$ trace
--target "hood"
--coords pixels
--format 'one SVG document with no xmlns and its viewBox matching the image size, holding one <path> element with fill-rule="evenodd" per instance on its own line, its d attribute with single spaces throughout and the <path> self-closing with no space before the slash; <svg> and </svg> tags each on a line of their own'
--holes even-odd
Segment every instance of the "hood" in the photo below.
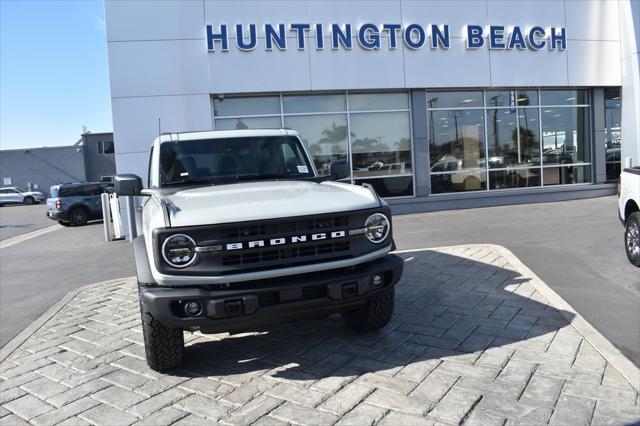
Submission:
<svg viewBox="0 0 640 426">
<path fill-rule="evenodd" d="M 20 192 L 24 195 L 41 196 L 43 196 L 43 193 L 39 191 L 26 191 L 24 192 Z"/>
<path fill-rule="evenodd" d="M 270 219 L 366 209 L 380 207 L 380 201 L 374 193 L 365 187 L 334 182 L 325 182 L 319 183 L 304 181 L 269 181 L 267 182 L 252 182 L 195 188 L 180 191 L 163 197 L 174 207 L 169 207 L 171 226 L 176 227 Z"/>
</svg>

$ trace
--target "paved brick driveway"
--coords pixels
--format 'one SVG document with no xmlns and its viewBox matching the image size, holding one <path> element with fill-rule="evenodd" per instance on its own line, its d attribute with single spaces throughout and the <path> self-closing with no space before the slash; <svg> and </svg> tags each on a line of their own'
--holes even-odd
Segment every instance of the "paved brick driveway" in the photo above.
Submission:
<svg viewBox="0 0 640 426">
<path fill-rule="evenodd" d="M 362 424 L 405 425 L 440 424 L 628 424 L 640 422 L 640 400 L 637 392 L 566 319 L 539 294 L 527 275 L 517 271 L 496 248 L 469 246 L 402 254 L 406 261 L 406 273 L 397 288 L 397 304 L 393 322 L 378 334 L 358 335 L 348 331 L 339 318 L 295 323 L 245 335 L 186 335 L 188 366 L 165 376 L 146 368 L 134 280 L 114 282 L 82 291 L 0 365 L 0 422 L 3 426 L 30 422 L 36 424 L 196 424 L 217 422 L 232 424 Z"/>
</svg>

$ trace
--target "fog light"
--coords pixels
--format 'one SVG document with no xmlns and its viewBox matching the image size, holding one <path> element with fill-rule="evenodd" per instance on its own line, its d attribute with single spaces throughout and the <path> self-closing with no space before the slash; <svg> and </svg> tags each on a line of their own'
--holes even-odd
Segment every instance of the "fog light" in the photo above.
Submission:
<svg viewBox="0 0 640 426">
<path fill-rule="evenodd" d="M 191 301 L 192 302 L 187 302 L 184 306 L 185 313 L 190 316 L 196 316 L 200 315 L 202 311 L 202 307 L 200 303 L 199 302 Z"/>
<path fill-rule="evenodd" d="M 372 277 L 372 284 L 373 288 L 380 288 L 384 283 L 384 278 L 382 274 L 377 274 Z"/>
</svg>

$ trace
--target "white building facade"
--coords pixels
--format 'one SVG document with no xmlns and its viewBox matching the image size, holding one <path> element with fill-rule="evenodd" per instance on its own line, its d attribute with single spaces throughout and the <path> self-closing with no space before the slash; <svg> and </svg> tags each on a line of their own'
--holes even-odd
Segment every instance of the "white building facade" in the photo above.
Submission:
<svg viewBox="0 0 640 426">
<path fill-rule="evenodd" d="M 184 1 L 106 1 L 106 18 L 117 172 L 146 175 L 150 145 L 158 133 L 241 128 L 292 128 L 300 132 L 321 173 L 332 159 L 349 159 L 352 183 L 370 183 L 401 212 L 595 196 L 612 193 L 621 165 L 640 164 L 639 0 L 551 0 L 545 1 L 453 0 L 326 1 L 322 0 L 251 1 L 188 0 Z"/>
</svg>

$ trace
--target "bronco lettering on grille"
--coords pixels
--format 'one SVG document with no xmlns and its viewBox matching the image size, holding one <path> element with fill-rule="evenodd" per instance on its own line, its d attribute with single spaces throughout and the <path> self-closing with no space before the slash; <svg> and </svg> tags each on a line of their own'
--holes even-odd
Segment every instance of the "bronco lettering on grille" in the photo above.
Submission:
<svg viewBox="0 0 640 426">
<path fill-rule="evenodd" d="M 266 240 L 257 240 L 245 242 L 226 243 L 226 251 L 239 250 L 247 248 L 268 247 L 290 244 L 303 243 L 310 241 L 315 241 L 331 239 L 337 239 L 346 237 L 347 233 L 343 230 L 339 231 L 335 231 L 328 233 L 317 233 L 306 235 L 298 235 L 294 236 L 273 238 Z"/>
</svg>

